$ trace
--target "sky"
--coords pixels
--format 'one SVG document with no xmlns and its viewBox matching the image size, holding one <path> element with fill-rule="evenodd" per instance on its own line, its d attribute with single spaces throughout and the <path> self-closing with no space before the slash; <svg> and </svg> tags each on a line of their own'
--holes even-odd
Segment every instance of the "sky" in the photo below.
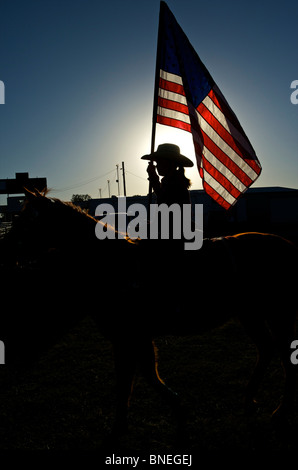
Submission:
<svg viewBox="0 0 298 470">
<path fill-rule="evenodd" d="M 16 172 L 28 172 L 31 177 L 46 177 L 52 196 L 69 201 L 73 194 L 88 194 L 94 198 L 118 194 L 117 165 L 119 173 L 120 195 L 123 195 L 122 162 L 124 162 L 127 196 L 138 194 L 144 195 L 148 193 L 147 164 L 140 156 L 150 152 L 151 140 L 153 99 L 159 8 L 159 0 L 80 0 L 0 0 L 0 79 L 5 85 L 5 104 L 0 104 L 0 179 L 14 178 Z M 276 186 L 298 188 L 298 106 L 291 102 L 291 83 L 298 78 L 297 58 L 298 30 L 297 26 L 298 4 L 293 1 L 274 2 L 267 0 L 215 0 L 208 2 L 193 0 L 168 0 L 167 4 L 237 116 L 257 154 L 263 169 L 261 175 L 252 187 Z M 195 161 L 191 134 L 158 124 L 156 134 L 156 148 L 160 143 L 169 142 L 179 145 L 182 153 Z M 192 189 L 202 189 L 201 179 L 195 166 L 185 173 L 192 181 Z M 6 203 L 6 196 L 1 196 L 0 203 Z"/>
</svg>

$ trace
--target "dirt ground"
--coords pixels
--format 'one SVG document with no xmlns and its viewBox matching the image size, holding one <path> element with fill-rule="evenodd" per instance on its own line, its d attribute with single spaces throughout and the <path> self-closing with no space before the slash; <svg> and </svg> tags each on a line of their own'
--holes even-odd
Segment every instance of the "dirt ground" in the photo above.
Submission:
<svg viewBox="0 0 298 470">
<path fill-rule="evenodd" d="M 282 430 L 271 420 L 271 413 L 278 404 L 283 388 L 283 373 L 278 358 L 273 359 L 259 394 L 259 408 L 254 416 L 246 416 L 243 406 L 244 389 L 256 360 L 255 349 L 237 321 L 233 320 L 221 327 L 200 336 L 157 338 L 156 343 L 159 350 L 159 372 L 169 386 L 180 394 L 185 414 L 185 428 L 182 439 L 177 435 L 175 422 L 170 410 L 140 377 L 136 381 L 129 416 L 129 433 L 111 448 L 107 439 L 113 423 L 115 408 L 115 376 L 111 344 L 101 336 L 91 319 L 87 318 L 68 334 L 30 369 L 19 374 L 12 373 L 2 365 L 0 371 L 2 382 L 7 385 L 1 394 L 0 411 L 0 450 L 40 450 L 97 451 L 104 455 L 181 454 L 199 454 L 203 452 L 232 452 L 236 450 L 248 452 L 269 451 L 292 451 L 296 449 L 298 440 L 297 413 Z"/>
</svg>

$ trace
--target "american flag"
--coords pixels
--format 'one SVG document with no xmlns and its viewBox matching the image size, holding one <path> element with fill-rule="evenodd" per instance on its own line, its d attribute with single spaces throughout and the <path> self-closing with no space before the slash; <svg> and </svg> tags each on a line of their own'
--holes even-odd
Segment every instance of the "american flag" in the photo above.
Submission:
<svg viewBox="0 0 298 470">
<path fill-rule="evenodd" d="M 257 157 L 235 114 L 231 109 L 215 82 L 193 48 L 188 39 L 165 2 L 160 3 L 159 31 L 158 38 L 155 93 L 153 122 L 178 128 L 192 133 L 198 169 L 203 182 L 204 189 L 215 201 L 226 209 L 234 205 L 237 200 L 258 177 L 261 172 L 261 166 Z"/>
</svg>

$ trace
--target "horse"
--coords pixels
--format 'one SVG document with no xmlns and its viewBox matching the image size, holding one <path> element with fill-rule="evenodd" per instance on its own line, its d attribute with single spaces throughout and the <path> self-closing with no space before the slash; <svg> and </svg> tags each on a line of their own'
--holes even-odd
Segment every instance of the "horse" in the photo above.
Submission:
<svg viewBox="0 0 298 470">
<path fill-rule="evenodd" d="M 257 348 L 257 358 L 255 368 L 245 391 L 244 403 L 247 410 L 254 410 L 256 394 L 275 349 L 279 354 L 285 374 L 284 396 L 272 416 L 282 419 L 294 413 L 296 370 L 290 359 L 292 342 L 295 338 L 297 306 L 296 286 L 297 248 L 292 242 L 274 234 L 249 232 L 216 238 L 204 239 L 202 248 L 196 251 L 184 251 L 176 240 L 132 240 L 125 234 L 105 225 L 106 230 L 114 230 L 117 236 L 113 239 L 98 240 L 95 235 L 96 224 L 103 223 L 71 203 L 48 197 L 46 193 L 26 191 L 27 198 L 22 211 L 10 231 L 0 243 L 1 271 L 8 285 L 17 278 L 22 293 L 15 299 L 17 306 L 16 311 L 24 313 L 15 318 L 1 318 L 0 338 L 5 344 L 8 362 L 13 363 L 15 350 L 23 353 L 24 333 L 29 331 L 34 338 L 30 352 L 33 357 L 38 348 L 44 348 L 86 314 L 90 314 L 103 334 L 113 344 L 117 387 L 116 417 L 112 433 L 114 437 L 126 433 L 129 405 L 136 370 L 140 371 L 151 386 L 172 406 L 176 416 L 181 418 L 180 397 L 168 387 L 159 374 L 157 352 L 154 340 L 161 335 L 197 335 L 223 324 L 236 315 Z M 84 295 L 84 308 L 79 304 L 76 296 L 68 293 L 74 290 L 74 276 L 84 274 L 88 278 L 92 295 Z M 115 267 L 119 260 L 124 268 L 123 275 L 118 280 L 116 297 L 115 288 Z M 24 312 L 24 300 L 26 296 L 36 302 L 36 308 L 28 312 Z M 50 311 L 50 315 L 39 315 L 38 303 Z M 100 294 L 100 303 L 93 299 L 96 293 Z M 111 308 L 109 298 L 116 298 Z M 28 337 L 24 338 L 28 347 Z"/>
</svg>

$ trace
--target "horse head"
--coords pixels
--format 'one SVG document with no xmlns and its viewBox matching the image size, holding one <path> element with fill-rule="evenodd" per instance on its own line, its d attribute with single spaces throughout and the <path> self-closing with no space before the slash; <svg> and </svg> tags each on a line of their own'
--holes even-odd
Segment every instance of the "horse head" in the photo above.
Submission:
<svg viewBox="0 0 298 470">
<path fill-rule="evenodd" d="M 75 243 L 78 243 L 78 236 L 80 235 L 83 241 L 83 234 L 86 228 L 86 214 L 84 214 L 69 203 L 64 203 L 60 200 L 48 197 L 46 192 L 41 192 L 36 190 L 32 191 L 25 189 L 26 199 L 19 215 L 14 221 L 11 229 L 5 238 L 4 242 L 7 252 L 6 258 L 13 260 L 18 264 L 28 263 L 44 256 L 45 253 L 55 250 L 65 250 Z M 95 220 L 87 221 L 92 225 L 86 235 L 91 232 L 94 234 L 94 228 Z M 83 230 L 80 225 L 84 226 Z"/>
</svg>

